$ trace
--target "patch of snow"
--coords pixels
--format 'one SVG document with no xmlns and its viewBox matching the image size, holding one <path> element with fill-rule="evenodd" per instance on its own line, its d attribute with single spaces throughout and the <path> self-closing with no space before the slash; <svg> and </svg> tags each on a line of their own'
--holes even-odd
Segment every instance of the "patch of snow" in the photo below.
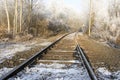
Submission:
<svg viewBox="0 0 120 80">
<path fill-rule="evenodd" d="M 74 64 L 74 65 L 69 66 L 69 67 L 64 64 L 52 63 L 54 64 L 42 64 L 42 63 L 38 65 L 33 66 L 35 67 L 27 68 L 23 71 L 19 73 L 14 77 L 13 77 L 8 80 L 90 80 L 90 79 L 86 71 L 83 67 L 79 67 L 79 66 Z M 98 68 L 97 71 L 96 70 L 98 80 L 120 80 L 120 71 L 115 72 L 111 72 L 107 70 L 107 69 L 103 67 L 104 68 Z M 11 68 L 4 68 L 0 69 L 0 77 L 9 71 L 13 69 Z"/>
<path fill-rule="evenodd" d="M 20 52 L 28 50 L 37 46 L 48 46 L 48 45 L 52 43 L 50 42 L 45 42 L 38 44 L 37 45 L 37 41 L 32 41 L 34 42 L 29 42 L 15 43 L 8 43 L 10 42 L 6 43 L 0 43 L 0 63 L 1 63 L 7 59 L 11 59 L 17 52 Z"/>
<path fill-rule="evenodd" d="M 120 71 L 116 71 L 118 72 L 113 72 L 114 79 L 115 77 L 116 79 L 114 80 L 120 80 Z"/>
<path fill-rule="evenodd" d="M 48 65 L 45 67 L 57 69 L 62 68 L 66 65 L 64 64 L 60 64 L 54 63 L 50 65 Z"/>
<path fill-rule="evenodd" d="M 43 46 L 47 46 L 51 44 L 53 42 L 44 42 L 37 45 Z"/>
<path fill-rule="evenodd" d="M 112 74 L 113 73 L 109 72 L 106 68 L 99 68 L 98 71 L 101 76 L 102 74 L 104 78 L 105 77 L 110 78 Z"/>
<path fill-rule="evenodd" d="M 10 45 L 0 49 L 0 63 L 2 63 L 5 59 L 9 59 L 13 57 L 15 53 L 27 50 L 28 50 L 32 47 L 30 47 L 24 44 L 12 44 Z"/>
<path fill-rule="evenodd" d="M 3 68 L 1 69 L 0 70 L 0 78 L 2 76 L 11 70 L 13 69 L 11 68 Z"/>
<path fill-rule="evenodd" d="M 82 37 L 83 33 L 79 32 L 76 33 L 75 31 L 74 33 L 70 34 L 69 35 L 65 37 L 65 39 L 74 40 L 76 36 L 77 38 L 80 34 Z"/>
<path fill-rule="evenodd" d="M 83 36 L 83 33 L 81 32 L 79 32 L 78 35 Z"/>
<path fill-rule="evenodd" d="M 64 64 L 52 63 L 54 64 L 43 64 L 35 65 L 34 67 L 30 68 L 28 68 L 24 71 L 17 74 L 18 75 L 8 80 L 90 80 L 90 79 L 86 71 L 83 67 L 79 67 L 78 65 L 72 65 L 68 67 Z M 65 67 L 67 68 L 64 68 Z"/>
<path fill-rule="evenodd" d="M 65 39 L 74 40 L 75 36 L 76 33 L 71 33 L 73 34 L 69 34 L 69 35 L 65 37 Z"/>
<path fill-rule="evenodd" d="M 100 68 L 98 68 L 97 71 L 97 76 L 99 80 L 120 80 L 120 71 L 115 72 L 111 72 L 109 71 L 104 67 Z"/>
<path fill-rule="evenodd" d="M 77 60 L 39 60 L 40 63 L 41 61 L 44 62 L 55 62 L 53 63 L 62 62 L 75 63 L 81 63 Z"/>
</svg>

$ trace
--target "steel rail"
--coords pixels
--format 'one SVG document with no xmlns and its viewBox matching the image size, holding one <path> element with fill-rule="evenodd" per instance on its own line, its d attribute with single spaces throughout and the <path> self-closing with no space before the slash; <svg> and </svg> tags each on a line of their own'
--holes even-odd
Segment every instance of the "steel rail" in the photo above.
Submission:
<svg viewBox="0 0 120 80">
<path fill-rule="evenodd" d="M 9 72 L 1 77 L 0 80 L 6 80 L 12 77 L 21 71 L 26 67 L 28 66 L 37 59 L 41 57 L 43 54 L 47 52 L 47 50 L 49 50 L 51 48 L 62 39 L 69 34 L 66 34 L 64 35 L 51 44 L 50 45 L 46 47 L 42 50 L 38 52 L 34 55 L 25 61 L 21 64 L 19 65 Z"/>
<path fill-rule="evenodd" d="M 89 61 L 86 56 L 85 53 L 84 53 L 79 45 L 79 43 L 76 48 L 76 51 L 77 49 L 79 56 L 80 54 L 80 59 L 81 57 L 86 68 L 90 78 L 92 79 L 90 80 L 98 80 L 96 76 L 90 63 L 89 62 Z"/>
</svg>

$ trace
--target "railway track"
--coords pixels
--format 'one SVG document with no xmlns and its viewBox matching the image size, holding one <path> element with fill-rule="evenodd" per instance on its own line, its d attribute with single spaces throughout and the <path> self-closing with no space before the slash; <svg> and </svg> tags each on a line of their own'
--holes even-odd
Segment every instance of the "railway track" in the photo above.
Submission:
<svg viewBox="0 0 120 80">
<path fill-rule="evenodd" d="M 56 63 L 69 65 L 66 67 L 68 67 L 73 64 L 78 65 L 76 66 L 81 66 L 83 65 L 88 73 L 87 73 L 90 78 L 88 79 L 93 80 L 97 80 L 97 79 L 93 70 L 90 64 L 90 63 L 86 57 L 85 54 L 80 47 L 77 41 L 78 35 L 77 37 L 77 33 L 75 33 L 75 35 L 74 40 L 69 40 L 63 39 L 69 34 L 66 34 L 61 37 L 54 42 L 48 46 L 44 48 L 44 49 L 37 53 L 33 56 L 31 57 L 27 60 L 18 66 L 16 67 L 12 70 L 6 74 L 1 77 L 0 80 L 6 80 L 14 76 L 21 71 L 27 67 L 30 67 L 31 65 L 43 63 L 43 64 L 47 64 Z M 43 80 L 45 80 L 44 78 Z"/>
</svg>

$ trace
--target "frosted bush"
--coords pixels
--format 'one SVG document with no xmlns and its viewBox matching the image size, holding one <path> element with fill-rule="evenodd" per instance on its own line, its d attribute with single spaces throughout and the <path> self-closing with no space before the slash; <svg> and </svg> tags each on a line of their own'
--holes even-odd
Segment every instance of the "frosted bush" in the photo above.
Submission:
<svg viewBox="0 0 120 80">
<path fill-rule="evenodd" d="M 102 39 L 109 42 L 110 41 L 114 42 L 115 43 L 116 43 L 116 39 L 118 39 L 120 34 L 120 0 L 110 0 L 111 1 L 107 2 L 109 0 L 102 0 L 100 1 L 94 1 L 93 4 L 93 11 L 95 14 L 95 18 L 94 16 L 95 21 L 94 22 L 94 26 L 92 26 L 92 36 L 98 37 L 97 36 Z"/>
</svg>

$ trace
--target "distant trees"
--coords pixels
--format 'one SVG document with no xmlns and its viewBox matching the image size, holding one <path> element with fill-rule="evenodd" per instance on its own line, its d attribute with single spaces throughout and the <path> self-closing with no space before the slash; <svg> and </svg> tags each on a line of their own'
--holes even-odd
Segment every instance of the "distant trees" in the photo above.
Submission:
<svg viewBox="0 0 120 80">
<path fill-rule="evenodd" d="M 113 2 L 109 3 L 108 14 L 109 12 L 109 28 L 108 28 L 110 32 L 110 34 L 116 43 L 117 38 L 118 39 L 120 40 L 120 2 L 119 0 L 110 0 Z M 120 43 L 120 42 L 119 40 L 119 45 Z"/>
<path fill-rule="evenodd" d="M 98 1 L 100 0 L 93 0 L 93 7 L 91 13 L 90 19 L 89 20 L 89 24 L 90 24 L 88 28 L 89 32 L 89 37 L 91 33 L 91 37 L 92 37 L 98 40 L 103 41 L 107 41 L 109 43 L 116 43 L 116 40 L 120 40 L 120 0 L 111 0 L 108 2 L 107 2 L 104 0 Z M 90 26 L 91 24 L 91 28 Z"/>
<path fill-rule="evenodd" d="M 80 19 L 74 11 L 69 8 L 65 7 L 63 3 L 65 2 L 61 1 L 61 4 L 55 0 L 50 4 L 54 4 L 52 5 L 48 5 L 51 7 L 49 7 L 45 5 L 43 0 L 0 0 L 0 34 L 5 35 L 3 34 L 8 35 L 9 34 L 13 36 L 13 38 L 14 38 L 19 35 L 25 35 L 30 34 L 34 36 L 43 36 L 44 34 L 49 35 L 53 34 L 57 34 L 61 32 L 67 32 L 74 29 L 78 30 L 81 24 Z M 4 3 L 4 7 L 3 5 Z M 61 6 L 62 4 L 62 8 Z M 2 32 L 3 30 L 3 33 Z"/>
<path fill-rule="evenodd" d="M 91 24 L 91 29 L 90 27 L 91 37 L 92 37 L 96 39 L 100 39 L 107 40 L 107 37 L 108 33 L 107 35 L 108 29 L 107 31 L 108 21 L 108 8 L 107 3 L 106 5 L 104 0 L 98 1 L 100 0 L 92 0 L 92 4 L 91 17 L 91 22 L 90 20 Z"/>
<path fill-rule="evenodd" d="M 50 15 L 51 13 L 50 17 L 51 15 L 50 19 L 51 17 L 51 23 L 52 21 L 54 25 L 55 24 L 56 27 L 58 23 L 59 27 L 60 25 L 65 27 L 63 28 L 66 29 L 68 28 L 67 27 L 71 27 L 69 28 L 68 29 L 67 31 L 71 31 L 69 30 L 73 31 L 76 31 L 80 28 L 82 24 L 81 19 L 81 15 L 80 15 L 77 13 L 71 8 L 69 8 L 65 7 L 64 2 L 63 0 L 59 0 L 62 2 L 60 3 L 59 1 L 53 0 L 51 1 L 53 1 L 52 6 L 51 4 L 49 11 L 50 9 Z"/>
</svg>

